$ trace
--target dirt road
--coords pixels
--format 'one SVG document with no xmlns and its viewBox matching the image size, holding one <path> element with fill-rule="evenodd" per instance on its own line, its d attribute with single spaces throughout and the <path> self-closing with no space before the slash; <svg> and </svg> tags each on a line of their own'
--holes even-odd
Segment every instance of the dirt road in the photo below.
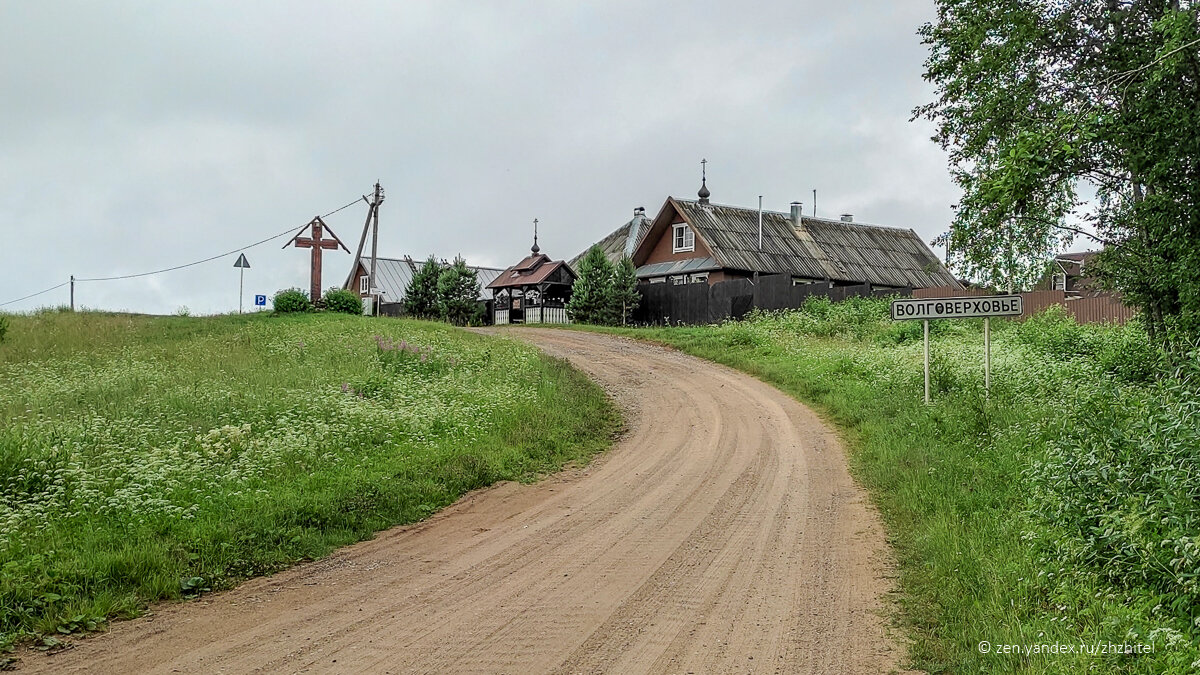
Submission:
<svg viewBox="0 0 1200 675">
<path fill-rule="evenodd" d="M 886 636 L 882 597 L 888 590 L 885 537 L 863 491 L 850 480 L 840 443 L 811 412 L 776 390 L 742 374 L 662 348 L 591 333 L 527 329 L 510 332 L 572 362 L 607 388 L 626 410 L 629 430 L 612 451 L 588 467 L 527 486 L 508 484 L 478 492 L 422 524 L 390 530 L 322 560 L 191 603 L 160 607 L 149 617 L 122 623 L 62 654 L 25 657 L 22 670 L 67 673 L 323 673 L 492 672 L 515 673 L 888 673 L 902 660 L 902 651 Z"/>
</svg>

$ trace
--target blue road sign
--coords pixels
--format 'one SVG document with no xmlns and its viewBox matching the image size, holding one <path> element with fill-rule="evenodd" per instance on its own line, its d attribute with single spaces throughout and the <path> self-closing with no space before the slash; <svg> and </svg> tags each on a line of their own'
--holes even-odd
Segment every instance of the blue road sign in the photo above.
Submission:
<svg viewBox="0 0 1200 675">
<path fill-rule="evenodd" d="M 266 306 L 266 295 L 255 295 L 255 306 Z"/>
</svg>

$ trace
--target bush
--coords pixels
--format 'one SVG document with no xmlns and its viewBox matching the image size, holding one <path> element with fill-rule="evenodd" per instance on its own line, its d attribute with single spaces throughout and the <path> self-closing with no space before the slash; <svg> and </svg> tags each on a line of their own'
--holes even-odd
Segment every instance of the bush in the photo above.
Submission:
<svg viewBox="0 0 1200 675">
<path fill-rule="evenodd" d="M 312 304 L 307 294 L 299 289 L 293 288 L 280 291 L 276 293 L 273 299 L 273 308 L 276 313 L 286 313 L 307 312 L 312 310 Z"/>
<path fill-rule="evenodd" d="M 363 301 L 357 294 L 350 290 L 339 288 L 331 288 L 324 294 L 323 299 L 326 311 L 338 312 L 356 315 L 361 315 L 363 312 Z"/>
<path fill-rule="evenodd" d="M 3 343 L 5 341 L 7 332 L 9 328 L 9 324 L 7 318 L 3 316 L 0 316 L 0 343 Z"/>
</svg>

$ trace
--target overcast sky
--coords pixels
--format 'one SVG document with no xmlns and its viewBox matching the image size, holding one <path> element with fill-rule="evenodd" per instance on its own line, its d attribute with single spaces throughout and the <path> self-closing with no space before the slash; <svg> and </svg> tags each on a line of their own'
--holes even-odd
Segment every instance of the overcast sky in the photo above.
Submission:
<svg viewBox="0 0 1200 675">
<path fill-rule="evenodd" d="M 851 212 L 860 221 L 914 228 L 927 242 L 947 228 L 957 192 L 927 124 L 909 122 L 912 108 L 933 96 L 921 75 L 925 52 L 914 32 L 933 15 L 932 2 L 912 0 L 841 3 L 791 0 L 771 3 L 531 2 L 70 2 L 0 2 L 0 304 L 68 279 L 136 273 L 189 262 L 249 244 L 342 206 L 381 181 L 388 195 L 380 217 L 380 256 L 464 256 L 472 264 L 505 267 L 523 257 L 531 243 L 531 221 L 539 218 L 542 250 L 556 259 L 573 256 L 620 225 L 641 205 L 654 215 L 668 195 L 694 198 L 705 157 L 713 201 L 780 209 L 799 199 L 810 214 L 816 187 L 819 216 Z M 194 314 L 237 311 L 238 278 L 233 256 L 188 269 L 139 279 L 78 284 L 77 303 L 90 308 L 172 314 L 185 306 Z M 247 250 L 246 296 L 308 285 L 308 251 L 280 248 L 285 238 Z M 359 203 L 327 220 L 353 251 L 367 206 Z M 327 252 L 323 286 L 340 284 L 348 273 L 351 255 Z M 67 303 L 66 287 L 1 309 L 11 311 Z"/>
</svg>

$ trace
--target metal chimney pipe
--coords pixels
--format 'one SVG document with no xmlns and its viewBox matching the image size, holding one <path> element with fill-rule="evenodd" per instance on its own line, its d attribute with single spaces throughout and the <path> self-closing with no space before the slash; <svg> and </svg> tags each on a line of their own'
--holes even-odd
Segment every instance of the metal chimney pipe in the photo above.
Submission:
<svg viewBox="0 0 1200 675">
<path fill-rule="evenodd" d="M 759 199 L 757 219 L 758 229 L 758 248 L 760 252 L 762 249 L 762 241 L 763 237 L 762 220 L 763 211 L 762 210 L 762 204 L 763 196 L 760 194 Z"/>
<path fill-rule="evenodd" d="M 794 227 L 798 228 L 801 227 L 802 221 L 802 203 L 798 201 L 794 201 L 790 203 L 791 219 Z"/>
</svg>

